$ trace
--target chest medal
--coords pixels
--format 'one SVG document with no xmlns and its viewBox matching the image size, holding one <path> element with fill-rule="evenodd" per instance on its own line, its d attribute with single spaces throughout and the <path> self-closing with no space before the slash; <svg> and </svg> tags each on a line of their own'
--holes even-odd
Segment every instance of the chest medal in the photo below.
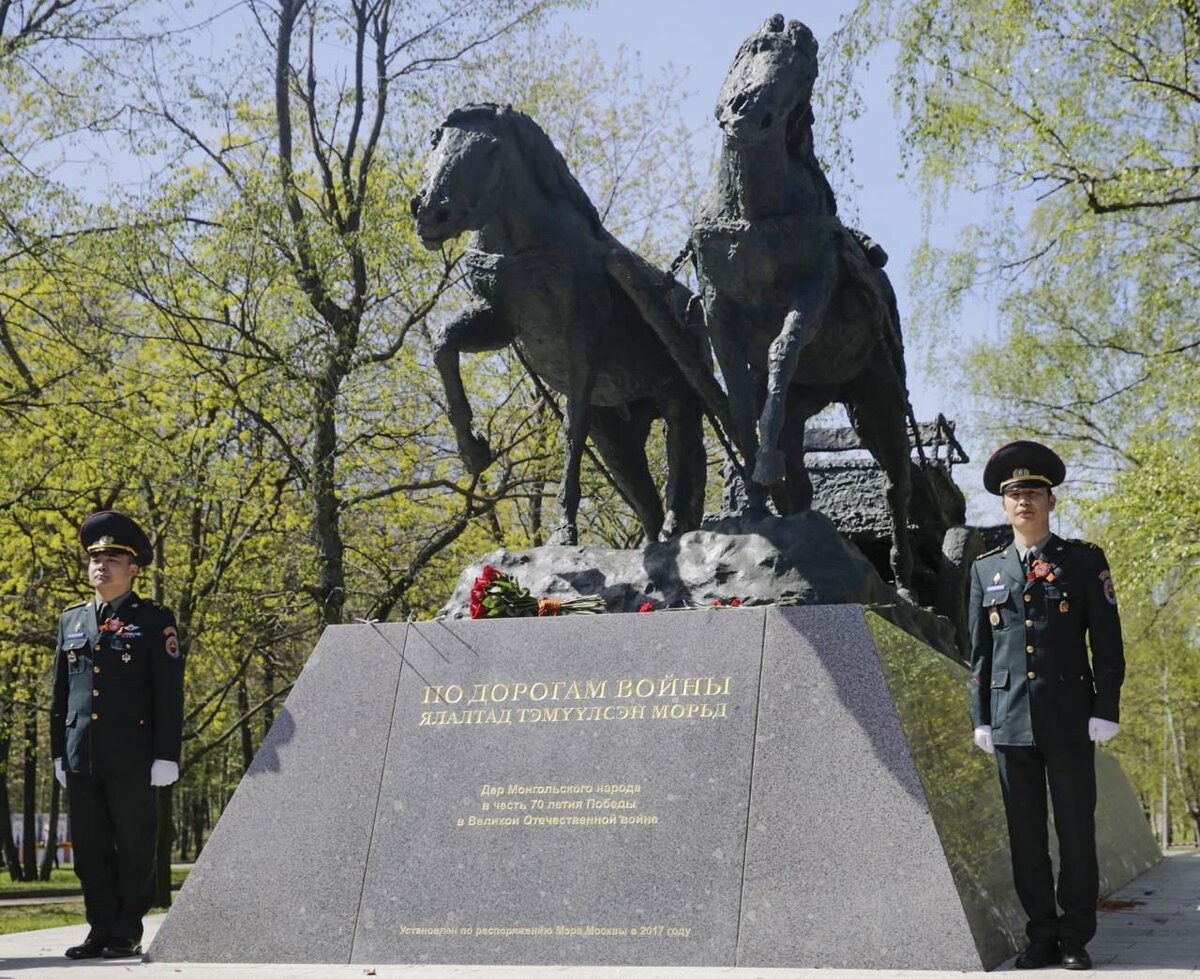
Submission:
<svg viewBox="0 0 1200 979">
<path fill-rule="evenodd" d="M 1069 603 L 1066 599 L 1063 599 L 1058 606 L 1060 613 L 1064 614 L 1068 613 L 1070 608 Z"/>
<path fill-rule="evenodd" d="M 997 610 L 993 609 L 990 613 L 989 620 L 992 626 L 998 626 L 1000 623 L 1000 615 Z"/>
</svg>

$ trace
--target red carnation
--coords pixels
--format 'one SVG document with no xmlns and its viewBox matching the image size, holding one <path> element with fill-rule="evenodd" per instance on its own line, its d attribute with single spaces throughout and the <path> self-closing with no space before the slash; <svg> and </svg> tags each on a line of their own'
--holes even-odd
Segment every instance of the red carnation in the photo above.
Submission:
<svg viewBox="0 0 1200 979">
<path fill-rule="evenodd" d="M 639 613 L 643 613 L 650 612 L 654 611 L 654 605 L 651 601 L 646 601 L 639 606 L 638 611 Z"/>
<path fill-rule="evenodd" d="M 481 579 L 485 584 L 490 584 L 500 576 L 500 572 L 491 565 L 484 565 L 482 572 Z"/>
<path fill-rule="evenodd" d="M 723 602 L 718 599 L 712 601 L 712 607 L 716 608 L 717 607 L 723 607 Z"/>
<path fill-rule="evenodd" d="M 730 606 L 735 607 L 741 607 L 743 603 L 740 598 L 735 597 L 729 602 Z"/>
<path fill-rule="evenodd" d="M 472 594 L 469 607 L 469 611 L 471 619 L 476 619 L 486 617 L 486 610 L 480 599 L 474 594 Z"/>
</svg>

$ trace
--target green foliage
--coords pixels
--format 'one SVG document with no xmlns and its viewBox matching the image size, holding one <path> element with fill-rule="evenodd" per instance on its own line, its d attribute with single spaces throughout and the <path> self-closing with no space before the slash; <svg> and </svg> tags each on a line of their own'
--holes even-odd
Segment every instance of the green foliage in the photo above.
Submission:
<svg viewBox="0 0 1200 979">
<path fill-rule="evenodd" d="M 1199 669 L 1194 655 L 1200 535 L 1200 447 L 1194 431 L 1200 412 L 1200 251 L 1200 92 L 1196 72 L 1200 17 L 1194 0 L 1045 0 L 886 0 L 858 5 L 828 52 L 829 103 L 844 118 L 862 110 L 854 94 L 855 73 L 885 42 L 897 45 L 894 90 L 907 168 L 935 211 L 953 192 L 972 191 L 987 199 L 989 218 L 966 229 L 954 249 L 925 248 L 916 267 L 922 299 L 916 336 L 981 409 L 987 438 L 1034 437 L 1052 443 L 1069 462 L 1072 516 L 1108 550 L 1123 597 L 1133 709 L 1126 714 L 1127 756 L 1151 801 L 1150 782 L 1167 769 L 1183 804 L 1200 812 L 1200 786 L 1186 774 L 1200 767 L 1200 742 L 1190 725 Z M 968 294 L 989 299 L 998 310 L 1002 333 L 966 345 L 946 331 Z M 1166 752 L 1162 727 L 1170 715 L 1176 724 Z"/>
<path fill-rule="evenodd" d="M 571 3 L 501 0 L 450 9 L 438 4 L 281 2 L 231 7 L 243 28 L 214 60 L 194 32 L 169 30 L 156 5 L 79 3 L 61 10 L 91 16 L 7 45 L 12 19 L 0 33 L 1 134 L 9 151 L 0 170 L 0 556 L 11 573 L 0 596 L 0 752 L 10 790 L 17 788 L 27 717 L 44 717 L 56 618 L 61 607 L 89 597 L 74 531 L 87 512 L 117 505 L 142 521 L 158 548 L 137 589 L 175 609 L 188 662 L 183 776 L 173 793 L 177 836 L 191 857 L 219 814 L 326 622 L 428 616 L 442 604 L 461 568 L 495 546 L 523 546 L 548 537 L 561 458 L 556 409 L 511 352 L 463 359 L 465 380 L 497 459 L 482 479 L 469 476 L 459 461 L 430 352 L 430 336 L 464 301 L 459 263 L 464 240 L 433 254 L 417 242 L 407 204 L 420 182 L 428 132 L 453 106 L 472 99 L 512 101 L 543 123 L 623 239 L 660 262 L 676 251 L 695 181 L 686 161 L 688 134 L 663 106 L 679 91 L 673 74 L 648 80 L 626 61 L 604 66 L 590 45 L 544 31 L 549 12 Z M 584 534 L 615 543 L 637 542 L 640 531 L 601 474 L 585 466 Z M 36 806 L 47 810 L 52 767 L 41 744 Z M 276 46 L 290 43 L 283 105 L 276 100 Z M 94 154 L 97 135 L 106 148 L 85 170 L 67 161 Z M 75 37 L 73 51 L 54 43 L 63 34 Z"/>
</svg>

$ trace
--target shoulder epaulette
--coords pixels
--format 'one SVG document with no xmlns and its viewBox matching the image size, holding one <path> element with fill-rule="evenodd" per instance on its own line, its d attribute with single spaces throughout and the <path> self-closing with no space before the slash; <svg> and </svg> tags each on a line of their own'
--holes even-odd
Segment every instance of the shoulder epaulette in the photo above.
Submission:
<svg viewBox="0 0 1200 979">
<path fill-rule="evenodd" d="M 1008 544 L 1006 543 L 998 546 L 977 556 L 974 560 L 978 561 L 999 553 L 1003 551 L 1007 548 Z"/>
<path fill-rule="evenodd" d="M 80 608 L 88 604 L 88 601 L 82 601 L 74 604 L 65 608 L 60 614 L 65 614 L 75 609 Z"/>
<path fill-rule="evenodd" d="M 1063 543 L 1085 547 L 1095 550 L 1101 550 L 1100 546 L 1092 542 L 1080 539 L 1065 539 Z"/>
</svg>

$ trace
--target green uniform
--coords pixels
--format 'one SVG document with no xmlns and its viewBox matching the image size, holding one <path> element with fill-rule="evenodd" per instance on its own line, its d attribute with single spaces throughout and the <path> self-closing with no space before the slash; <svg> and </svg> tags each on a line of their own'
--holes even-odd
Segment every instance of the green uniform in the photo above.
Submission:
<svg viewBox="0 0 1200 979">
<path fill-rule="evenodd" d="M 120 630 L 100 632 L 94 600 L 68 609 L 60 615 L 51 708 L 51 756 L 63 758 L 65 771 L 94 775 L 149 774 L 151 762 L 157 759 L 179 762 L 182 735 L 183 667 L 173 612 L 132 592 L 116 609 Z"/>
<path fill-rule="evenodd" d="M 975 561 L 971 570 L 970 617 L 972 675 L 971 715 L 974 726 L 991 725 L 995 745 L 1026 746 L 1088 741 L 1087 723 L 1090 716 L 1118 722 L 1120 689 L 1124 675 L 1124 657 L 1116 600 L 1106 558 L 1101 548 L 1083 541 L 1061 539 L 1052 534 L 1040 555 L 1054 568 L 1053 579 L 1027 580 L 1015 544 L 989 552 Z"/>
<path fill-rule="evenodd" d="M 1088 735 L 1089 717 L 1119 721 L 1119 694 L 1124 675 L 1124 657 L 1115 592 L 1104 552 L 1093 544 L 1051 536 L 1040 550 L 1042 576 L 1029 580 L 1014 543 L 981 556 L 972 566 L 970 600 L 971 666 L 971 715 L 974 726 L 991 725 L 1010 838 L 1015 889 L 1028 916 L 1027 933 L 1032 943 L 1082 947 L 1094 936 L 1098 880 L 1094 816 L 1096 797 L 1094 746 Z M 1049 853 L 1047 784 L 1050 792 L 1060 855 L 1060 871 L 1056 889 Z"/>
<path fill-rule="evenodd" d="M 51 707 L 51 744 L 53 757 L 64 759 L 75 857 L 75 871 L 81 882 L 91 935 L 102 941 L 117 938 L 137 942 L 142 936 L 142 917 L 152 904 L 156 829 L 155 789 L 149 783 L 153 760 L 179 761 L 182 736 L 184 663 L 172 611 L 131 592 L 117 607 L 103 630 L 93 601 L 68 608 L 59 618 Z"/>
</svg>

